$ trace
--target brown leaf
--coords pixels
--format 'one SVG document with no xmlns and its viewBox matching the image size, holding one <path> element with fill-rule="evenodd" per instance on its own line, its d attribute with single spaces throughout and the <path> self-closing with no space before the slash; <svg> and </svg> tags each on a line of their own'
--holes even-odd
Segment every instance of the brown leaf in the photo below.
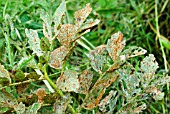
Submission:
<svg viewBox="0 0 170 114">
<path fill-rule="evenodd" d="M 91 8 L 89 3 L 85 5 L 87 6 L 86 7 L 82 9 L 75 12 L 74 16 L 76 20 L 76 26 L 79 27 L 81 26 L 88 16 L 92 10 L 92 8 Z"/>
<path fill-rule="evenodd" d="M 59 33 L 57 37 L 57 38 L 61 44 L 67 47 L 69 47 L 71 42 L 75 41 L 76 40 L 76 36 L 77 28 L 75 25 L 71 24 L 65 24 L 61 26 Z"/>
<path fill-rule="evenodd" d="M 64 47 L 66 46 L 62 46 L 58 48 L 51 52 L 50 57 L 50 59 L 48 63 L 52 68 L 58 69 L 62 68 L 62 66 L 64 62 L 64 60 L 67 55 L 69 51 L 68 48 Z"/>
<path fill-rule="evenodd" d="M 112 38 L 108 40 L 107 43 L 106 48 L 110 56 L 113 60 L 114 62 L 117 58 L 118 59 L 119 56 L 121 52 L 125 45 L 125 40 L 123 38 L 123 34 L 120 32 L 114 34 L 110 37 Z"/>
<path fill-rule="evenodd" d="M 36 92 L 37 97 L 38 95 L 38 102 L 42 102 L 44 97 L 46 96 L 46 92 L 45 92 L 44 88 L 39 88 Z"/>
<path fill-rule="evenodd" d="M 87 94 L 89 90 L 89 88 L 92 82 L 93 75 L 91 71 L 89 70 L 84 70 L 80 76 L 79 77 L 80 89 L 79 87 L 78 93 Z"/>
</svg>

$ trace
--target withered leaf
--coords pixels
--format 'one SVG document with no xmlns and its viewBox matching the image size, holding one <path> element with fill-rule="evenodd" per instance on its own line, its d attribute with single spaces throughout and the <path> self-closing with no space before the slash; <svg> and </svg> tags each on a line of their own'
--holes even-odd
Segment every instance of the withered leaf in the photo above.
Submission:
<svg viewBox="0 0 170 114">
<path fill-rule="evenodd" d="M 75 12 L 74 16 L 76 20 L 76 26 L 79 27 L 81 26 L 88 16 L 92 10 L 92 7 L 91 9 L 90 4 L 86 4 L 86 7 L 82 9 Z"/>
<path fill-rule="evenodd" d="M 123 38 L 123 34 L 120 32 L 114 34 L 110 37 L 112 38 L 108 40 L 107 43 L 106 48 L 110 56 L 113 60 L 114 62 L 117 58 L 118 59 L 119 56 L 121 52 L 125 45 L 125 40 Z"/>
<path fill-rule="evenodd" d="M 26 35 L 28 38 L 28 42 L 30 46 L 30 49 L 33 50 L 33 54 L 34 53 L 38 56 L 42 56 L 43 54 L 43 52 L 40 46 L 40 40 L 38 36 L 38 34 L 36 30 L 28 29 L 30 30 L 26 29 L 25 30 Z"/>
<path fill-rule="evenodd" d="M 5 69 L 3 65 L 2 66 L 0 62 L 0 82 L 4 82 L 4 81 L 10 83 L 11 83 L 11 79 L 9 74 L 7 70 Z M 0 83 L 0 84 L 1 84 L 2 83 Z"/>
<path fill-rule="evenodd" d="M 93 75 L 91 71 L 89 70 L 84 70 L 80 76 L 79 75 L 79 80 L 80 86 L 78 92 L 78 93 L 87 94 L 89 90 L 89 88 L 92 82 Z"/>
<path fill-rule="evenodd" d="M 106 73 L 102 79 L 100 81 L 96 82 L 96 83 L 90 91 L 88 95 L 88 97 L 86 97 L 83 103 L 84 104 L 83 107 L 88 110 L 89 110 L 96 107 L 96 105 L 97 107 L 102 97 L 105 92 L 106 88 L 110 86 L 117 78 L 119 74 L 117 71 L 113 71 L 115 72 Z"/>
<path fill-rule="evenodd" d="M 38 102 L 42 102 L 44 97 L 46 96 L 46 92 L 45 92 L 44 88 L 39 88 L 36 92 L 37 97 L 38 95 Z"/>
<path fill-rule="evenodd" d="M 60 77 L 57 79 L 56 86 L 63 91 L 65 91 L 72 92 L 70 91 L 77 92 L 78 91 L 80 84 L 79 83 L 78 76 L 77 72 L 70 70 L 66 70 L 66 71 L 62 73 Z"/>
<path fill-rule="evenodd" d="M 57 37 L 57 38 L 61 44 L 67 47 L 69 47 L 71 42 L 75 41 L 76 40 L 76 36 L 77 28 L 75 25 L 71 24 L 65 24 L 61 26 L 59 33 Z"/>
<path fill-rule="evenodd" d="M 58 69 L 62 68 L 62 66 L 64 62 L 64 60 L 67 55 L 69 51 L 68 48 L 64 47 L 66 46 L 62 46 L 56 49 L 50 53 L 50 59 L 48 63 L 52 68 Z"/>
<path fill-rule="evenodd" d="M 95 48 L 95 49 L 91 51 L 89 55 L 89 60 L 90 58 L 92 68 L 97 72 L 99 72 L 100 75 L 102 72 L 102 67 L 104 63 L 105 59 L 105 56 L 104 55 L 106 51 L 106 46 L 104 45 L 102 45 Z"/>
</svg>

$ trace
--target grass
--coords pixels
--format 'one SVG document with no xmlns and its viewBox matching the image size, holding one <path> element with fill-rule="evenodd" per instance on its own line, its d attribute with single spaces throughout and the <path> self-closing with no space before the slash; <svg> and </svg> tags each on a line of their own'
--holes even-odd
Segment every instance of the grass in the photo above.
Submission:
<svg viewBox="0 0 170 114">
<path fill-rule="evenodd" d="M 92 28 L 91 32 L 83 36 L 78 42 L 79 44 L 76 48 L 72 54 L 77 55 L 69 60 L 76 66 L 77 61 L 85 64 L 79 67 L 84 70 L 84 66 L 90 65 L 82 57 L 87 57 L 87 53 L 99 45 L 108 43 L 107 41 L 113 33 L 120 31 L 123 33 L 126 40 L 127 47 L 133 46 L 137 46 L 141 47 L 145 49 L 150 53 L 154 54 L 159 64 L 159 68 L 157 72 L 158 77 L 160 75 L 168 76 L 170 67 L 169 63 L 170 61 L 169 57 L 170 43 L 169 39 L 170 39 L 170 0 L 135 0 L 87 0 L 67 0 L 67 10 L 66 15 L 67 19 L 64 20 L 64 24 L 68 22 L 73 23 L 74 17 L 74 12 L 84 7 L 86 3 L 90 3 L 93 9 L 93 13 L 88 17 L 100 19 L 100 23 L 96 26 Z M 25 35 L 25 28 L 38 30 L 39 37 L 43 37 L 42 28 L 42 21 L 40 18 L 40 10 L 44 9 L 51 17 L 56 8 L 60 4 L 61 0 L 41 0 L 43 1 L 21 0 L 16 1 L 14 0 L 0 0 L 0 28 L 0 63 L 4 65 L 6 69 L 10 71 L 15 68 L 20 59 L 21 55 L 31 55 L 32 52 L 27 48 L 27 39 Z M 146 101 L 147 108 L 143 113 L 169 113 L 170 107 L 169 108 L 170 99 L 169 84 L 165 85 L 167 86 L 162 87 L 163 92 L 165 92 L 165 96 L 163 100 L 154 102 L 154 100 Z M 51 76 L 54 80 L 59 76 L 54 74 L 58 74 L 59 71 L 47 68 L 47 72 L 49 72 Z M 32 70 L 24 68 L 23 71 L 29 72 Z M 120 99 L 117 107 L 119 108 L 122 101 Z M 75 70 L 71 65 L 67 67 Z M 11 20 L 14 24 L 9 24 Z M 16 29 L 12 29 L 14 25 Z M 58 45 L 58 41 L 54 42 Z M 8 14 L 10 18 L 5 15 Z M 41 84 L 41 80 L 40 82 L 37 84 Z M 138 61 L 137 59 L 133 61 Z M 75 97 L 77 95 L 72 95 Z"/>
</svg>

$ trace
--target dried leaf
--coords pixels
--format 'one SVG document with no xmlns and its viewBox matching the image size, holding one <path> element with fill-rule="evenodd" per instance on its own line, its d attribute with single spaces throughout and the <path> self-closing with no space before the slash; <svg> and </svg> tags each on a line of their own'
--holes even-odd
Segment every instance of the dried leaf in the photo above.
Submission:
<svg viewBox="0 0 170 114">
<path fill-rule="evenodd" d="M 121 55 L 125 55 L 126 59 L 131 58 L 136 56 L 143 55 L 148 51 L 140 47 L 132 46 L 130 47 L 127 49 L 123 51 Z"/>
<path fill-rule="evenodd" d="M 96 20 L 90 19 L 86 21 L 82 26 L 82 28 L 81 26 L 79 31 L 81 31 L 87 29 L 96 25 L 101 21 L 97 19 Z"/>
<path fill-rule="evenodd" d="M 77 92 L 79 88 L 80 85 L 78 80 L 78 76 L 77 72 L 69 70 L 67 70 L 63 73 L 62 73 L 60 77 L 58 78 L 56 83 L 57 87 L 63 91 L 66 91 L 71 92 L 72 91 Z"/>
<path fill-rule="evenodd" d="M 110 37 L 112 38 L 108 40 L 107 43 L 106 48 L 111 58 L 115 61 L 116 61 L 116 58 L 117 60 L 121 52 L 125 45 L 125 40 L 123 38 L 123 34 L 120 32 L 119 32 L 114 34 Z"/>
<path fill-rule="evenodd" d="M 88 110 L 89 110 L 96 107 L 96 105 L 97 107 L 102 97 L 105 92 L 106 88 L 110 86 L 117 78 L 119 74 L 117 74 L 119 73 L 115 71 L 115 72 L 106 73 L 102 79 L 98 82 L 96 82 L 96 83 L 90 91 L 88 95 L 88 97 L 86 97 L 83 103 L 84 105 L 83 107 Z"/>
<path fill-rule="evenodd" d="M 72 102 L 70 94 L 67 94 L 65 95 L 61 98 L 56 100 L 55 104 L 54 105 L 54 112 L 57 114 L 66 114 L 66 112 L 65 112 L 68 105 Z"/>
<path fill-rule="evenodd" d="M 36 92 L 37 97 L 38 95 L 38 102 L 43 102 L 43 98 L 46 96 L 46 92 L 45 92 L 44 88 L 39 88 Z"/>
<path fill-rule="evenodd" d="M 64 60 L 67 55 L 69 51 L 68 48 L 64 47 L 66 46 L 62 46 L 56 49 L 50 53 L 50 59 L 48 63 L 52 68 L 58 69 L 62 68 L 62 66 L 64 62 Z"/>
<path fill-rule="evenodd" d="M 71 24 L 65 24 L 61 26 L 59 33 L 57 37 L 57 38 L 61 44 L 67 47 L 69 47 L 71 42 L 75 41 L 76 40 L 76 36 L 77 28 L 75 25 Z"/>
<path fill-rule="evenodd" d="M 50 16 L 48 15 L 49 14 L 43 11 L 41 11 L 40 17 L 43 21 L 43 32 L 45 37 L 48 38 L 48 39 L 51 44 L 53 39 L 52 36 L 52 26 L 51 28 L 52 20 L 51 21 Z"/>
<path fill-rule="evenodd" d="M 25 30 L 26 35 L 29 39 L 28 40 L 29 46 L 30 44 L 30 49 L 34 50 L 33 51 L 33 53 L 34 53 L 38 56 L 42 56 L 43 54 L 43 52 L 40 46 L 40 40 L 38 36 L 38 34 L 36 30 L 28 29 L 30 30 L 26 29 Z"/>
<path fill-rule="evenodd" d="M 76 26 L 79 27 L 81 26 L 88 16 L 92 10 L 92 7 L 91 9 L 90 4 L 86 4 L 86 7 L 82 9 L 75 12 L 74 16 L 76 20 Z"/>
<path fill-rule="evenodd" d="M 78 92 L 78 93 L 87 94 L 89 90 L 89 88 L 92 82 L 93 75 L 91 71 L 89 70 L 84 70 L 80 76 L 79 75 L 79 80 L 80 86 Z"/>
<path fill-rule="evenodd" d="M 56 33 L 59 31 L 57 30 L 60 23 L 63 15 L 65 14 L 66 10 L 66 4 L 64 0 L 56 10 L 53 16 L 53 22 L 55 23 L 54 28 L 54 32 Z"/>
<path fill-rule="evenodd" d="M 0 62 L 0 84 L 5 83 L 3 84 L 7 83 L 5 84 L 10 83 L 11 83 L 11 79 L 9 74 L 7 70 L 5 69 L 3 65 L 2 66 Z"/>
<path fill-rule="evenodd" d="M 91 51 L 89 55 L 89 60 L 90 58 L 92 68 L 97 72 L 99 72 L 100 75 L 102 72 L 102 67 L 104 63 L 105 59 L 104 53 L 105 55 L 106 46 L 104 45 L 102 45 L 95 48 L 95 49 Z"/>
</svg>

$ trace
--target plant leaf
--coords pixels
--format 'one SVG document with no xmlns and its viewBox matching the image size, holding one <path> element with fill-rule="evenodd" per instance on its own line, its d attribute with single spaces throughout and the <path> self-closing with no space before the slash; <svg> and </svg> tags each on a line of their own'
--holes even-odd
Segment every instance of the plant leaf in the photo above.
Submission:
<svg viewBox="0 0 170 114">
<path fill-rule="evenodd" d="M 64 60 L 67 55 L 69 51 L 68 48 L 64 47 L 66 46 L 62 46 L 56 49 L 50 53 L 50 59 L 48 63 L 52 68 L 58 69 L 62 68 L 62 66 L 64 62 Z"/>
<path fill-rule="evenodd" d="M 65 14 L 66 10 L 66 4 L 64 0 L 56 10 L 53 16 L 53 22 L 55 23 L 54 28 L 54 32 L 56 33 L 59 31 L 57 30 L 60 23 L 63 15 Z"/>
<path fill-rule="evenodd" d="M 38 110 L 41 108 L 41 103 L 35 102 L 37 103 L 34 103 L 30 106 L 26 112 L 26 114 L 37 114 Z"/>
<path fill-rule="evenodd" d="M 61 26 L 59 33 L 57 37 L 57 38 L 61 44 L 67 47 L 69 47 L 71 42 L 75 41 L 76 40 L 76 36 L 77 28 L 75 25 L 71 24 L 65 24 Z"/>
<path fill-rule="evenodd" d="M 58 78 L 56 83 L 57 87 L 63 91 L 65 91 L 72 92 L 70 91 L 77 92 L 78 90 L 80 85 L 78 80 L 78 76 L 77 72 L 69 70 L 66 70 L 66 71 L 62 73 L 60 77 Z"/>
<path fill-rule="evenodd" d="M 74 16 L 76 20 L 76 26 L 79 27 L 81 26 L 88 16 L 92 10 L 92 8 L 91 8 L 89 3 L 87 4 L 86 4 L 85 8 L 82 9 L 75 12 Z"/>
<path fill-rule="evenodd" d="M 33 54 L 34 53 L 38 56 L 42 56 L 43 54 L 43 52 L 40 46 L 40 40 L 38 36 L 38 34 L 36 30 L 28 29 L 30 30 L 26 29 L 25 30 L 26 35 L 28 38 L 28 42 L 30 46 L 30 49 L 33 50 Z"/>
<path fill-rule="evenodd" d="M 114 34 L 110 37 L 112 38 L 108 40 L 107 43 L 106 48 L 110 56 L 113 60 L 114 61 L 116 61 L 116 58 L 117 60 L 121 52 L 125 45 L 125 40 L 123 38 L 123 34 L 120 32 Z"/>
<path fill-rule="evenodd" d="M 104 53 L 105 55 L 106 46 L 104 45 L 102 45 L 95 48 L 95 49 L 91 51 L 89 55 L 89 60 L 90 58 L 92 68 L 97 72 L 99 72 L 100 75 L 102 72 L 102 67 L 104 63 L 105 59 Z"/>
<path fill-rule="evenodd" d="M 104 76 L 100 81 L 96 82 L 92 89 L 90 91 L 88 95 L 88 97 L 86 97 L 83 103 L 84 104 L 83 107 L 88 110 L 89 110 L 96 107 L 96 105 L 97 107 L 102 97 L 105 92 L 106 88 L 110 86 L 117 78 L 119 74 L 117 71 L 113 71 L 115 72 L 110 72 L 105 74 Z"/>
<path fill-rule="evenodd" d="M 42 11 L 41 10 L 40 17 L 43 21 L 43 33 L 46 38 L 48 38 L 48 39 L 51 44 L 53 39 L 52 36 L 52 27 L 51 26 L 52 22 L 49 16 L 46 12 Z"/>
<path fill-rule="evenodd" d="M 8 83 L 6 82 L 11 83 L 11 79 L 9 74 L 7 70 L 5 69 L 3 65 L 2 66 L 0 62 L 0 82 L 3 82 L 5 81 L 5 83 Z M 0 84 L 1 84 L 2 83 L 0 83 Z"/>
<path fill-rule="evenodd" d="M 79 75 L 79 80 L 80 86 L 78 92 L 78 93 L 87 94 L 89 90 L 90 86 L 92 82 L 93 75 L 91 71 L 89 70 L 84 70 L 80 76 Z"/>
<path fill-rule="evenodd" d="M 132 46 L 122 52 L 121 55 L 125 55 L 126 59 L 128 59 L 136 56 L 143 55 L 148 51 L 140 47 Z"/>
<path fill-rule="evenodd" d="M 101 21 L 97 19 L 96 20 L 90 19 L 88 19 L 83 25 L 82 23 L 82 27 L 81 25 L 79 32 L 80 31 L 87 29 L 96 25 Z"/>
<path fill-rule="evenodd" d="M 25 103 L 24 105 L 21 101 L 18 106 L 13 109 L 18 113 L 16 114 L 23 114 L 25 111 Z"/>
</svg>

